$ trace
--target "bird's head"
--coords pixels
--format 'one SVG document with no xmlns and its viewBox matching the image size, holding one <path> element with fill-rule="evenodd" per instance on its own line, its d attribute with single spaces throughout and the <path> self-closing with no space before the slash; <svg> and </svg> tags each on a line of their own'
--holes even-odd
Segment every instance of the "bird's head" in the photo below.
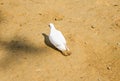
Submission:
<svg viewBox="0 0 120 81">
<path fill-rule="evenodd" d="M 50 23 L 49 26 L 51 29 L 55 29 L 54 24 L 52 23 Z"/>
</svg>

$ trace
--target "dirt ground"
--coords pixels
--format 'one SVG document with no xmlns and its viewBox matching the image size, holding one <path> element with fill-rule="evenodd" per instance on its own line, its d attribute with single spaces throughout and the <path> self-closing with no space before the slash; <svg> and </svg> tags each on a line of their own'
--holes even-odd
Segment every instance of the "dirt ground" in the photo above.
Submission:
<svg viewBox="0 0 120 81">
<path fill-rule="evenodd" d="M 0 0 L 0 81 L 120 81 L 120 0 Z M 58 51 L 46 44 L 48 38 L 42 34 L 49 35 L 50 30 L 48 26 L 51 22 L 55 24 L 56 28 L 60 30 L 64 35 L 67 41 L 67 43 L 72 53 L 70 56 L 64 56 Z"/>
</svg>

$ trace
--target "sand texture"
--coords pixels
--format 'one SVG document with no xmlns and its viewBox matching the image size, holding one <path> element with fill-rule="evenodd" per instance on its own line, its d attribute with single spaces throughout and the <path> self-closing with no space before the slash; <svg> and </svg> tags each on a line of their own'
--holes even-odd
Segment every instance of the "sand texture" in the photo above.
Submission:
<svg viewBox="0 0 120 81">
<path fill-rule="evenodd" d="M 120 81 L 120 0 L 0 0 L 0 81 Z M 48 38 L 50 32 L 50 28 L 47 25 L 52 22 L 55 25 L 57 29 L 61 31 L 64 35 L 67 41 L 67 44 L 70 49 L 72 53 L 70 56 L 64 56 L 60 52 L 50 45 Z"/>
</svg>

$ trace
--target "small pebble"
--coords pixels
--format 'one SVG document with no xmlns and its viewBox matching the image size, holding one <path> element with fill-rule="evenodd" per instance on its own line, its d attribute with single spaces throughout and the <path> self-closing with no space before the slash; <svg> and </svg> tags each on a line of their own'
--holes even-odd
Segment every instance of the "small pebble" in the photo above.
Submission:
<svg viewBox="0 0 120 81">
<path fill-rule="evenodd" d="M 120 43 L 118 41 L 117 45 L 120 46 Z"/>
<path fill-rule="evenodd" d="M 115 21 L 115 25 L 119 27 L 120 27 L 120 19 L 118 19 Z"/>
<path fill-rule="evenodd" d="M 114 5 L 112 6 L 119 6 L 116 4 Z"/>
<path fill-rule="evenodd" d="M 42 15 L 42 13 L 39 13 L 39 15 Z"/>
<path fill-rule="evenodd" d="M 4 5 L 4 3 L 0 3 L 0 5 Z"/>
<path fill-rule="evenodd" d="M 96 27 L 92 26 L 90 27 L 93 29 Z"/>
<path fill-rule="evenodd" d="M 53 20 L 58 21 L 60 21 L 64 19 L 62 18 L 56 18 Z"/>
<path fill-rule="evenodd" d="M 111 67 L 109 66 L 107 66 L 107 70 L 111 70 Z"/>
</svg>

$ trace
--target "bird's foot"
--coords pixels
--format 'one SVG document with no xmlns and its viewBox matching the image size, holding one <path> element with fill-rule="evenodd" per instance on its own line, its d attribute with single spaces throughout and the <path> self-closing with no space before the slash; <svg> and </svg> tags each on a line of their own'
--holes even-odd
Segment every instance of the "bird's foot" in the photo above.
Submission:
<svg viewBox="0 0 120 81">
<path fill-rule="evenodd" d="M 71 53 L 70 51 L 62 51 L 62 53 L 64 56 L 68 56 L 72 54 Z"/>
</svg>

